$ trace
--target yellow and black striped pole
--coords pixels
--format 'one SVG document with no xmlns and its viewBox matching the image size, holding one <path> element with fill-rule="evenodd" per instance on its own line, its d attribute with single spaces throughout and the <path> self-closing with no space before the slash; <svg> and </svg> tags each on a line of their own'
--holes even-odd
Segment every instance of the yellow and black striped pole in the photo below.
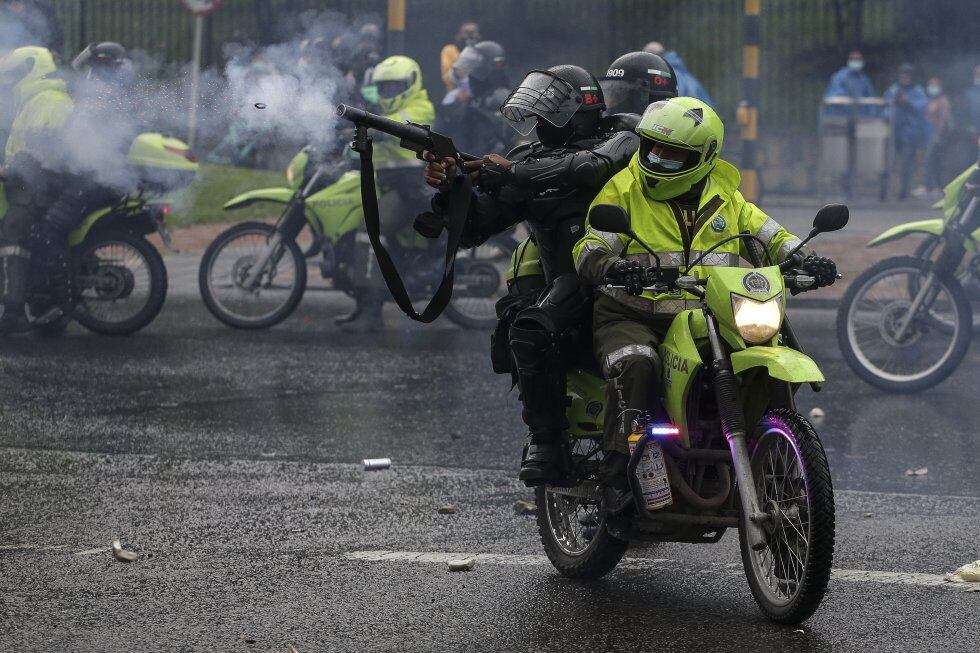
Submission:
<svg viewBox="0 0 980 653">
<path fill-rule="evenodd" d="M 759 81 L 761 46 L 761 0 L 745 0 L 744 7 L 743 38 L 743 100 L 739 108 L 737 118 L 741 127 L 742 147 L 742 156 L 741 167 L 742 183 L 741 190 L 746 199 L 753 202 L 759 201 L 761 191 L 757 166 L 757 150 L 759 107 Z"/>
<path fill-rule="evenodd" d="M 387 41 L 387 54 L 390 55 L 404 54 L 405 46 L 405 38 L 404 33 L 406 21 L 406 4 L 407 0 L 388 0 Z"/>
</svg>

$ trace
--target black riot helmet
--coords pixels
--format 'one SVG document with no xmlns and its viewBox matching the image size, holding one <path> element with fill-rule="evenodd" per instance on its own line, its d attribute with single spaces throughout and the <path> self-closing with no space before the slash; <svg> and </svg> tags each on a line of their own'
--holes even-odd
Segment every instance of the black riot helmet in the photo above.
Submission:
<svg viewBox="0 0 980 653">
<path fill-rule="evenodd" d="M 125 47 L 118 43 L 113 42 L 91 43 L 76 56 L 72 63 L 72 68 L 87 80 L 97 79 L 107 84 L 125 86 L 132 82 L 134 75 L 133 66 Z"/>
<path fill-rule="evenodd" d="M 677 80 L 673 69 L 667 61 L 658 55 L 647 52 L 632 52 L 619 57 L 610 64 L 604 76 L 600 77 L 600 84 L 607 102 L 609 113 L 633 113 L 642 115 L 649 104 L 677 96 Z"/>
<path fill-rule="evenodd" d="M 507 62 L 505 48 L 493 41 L 482 41 L 474 45 L 467 45 L 452 66 L 454 77 L 459 80 L 467 77 L 478 80 L 485 80 L 492 76 L 495 71 L 504 70 Z"/>
<path fill-rule="evenodd" d="M 500 109 L 502 114 L 518 132 L 525 136 L 535 129 L 540 142 L 549 147 L 561 146 L 575 135 L 585 136 L 594 133 L 599 124 L 602 110 L 606 107 L 601 88 L 594 76 L 583 68 L 572 65 L 559 65 L 544 71 L 538 70 L 530 71 L 521 83 L 508 97 Z"/>
</svg>

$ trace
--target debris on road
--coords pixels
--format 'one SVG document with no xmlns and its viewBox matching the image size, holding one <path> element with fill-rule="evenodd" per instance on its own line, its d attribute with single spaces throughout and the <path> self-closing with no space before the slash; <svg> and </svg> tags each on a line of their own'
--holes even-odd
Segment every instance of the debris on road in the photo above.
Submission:
<svg viewBox="0 0 980 653">
<path fill-rule="evenodd" d="M 375 459 L 363 459 L 364 471 L 375 471 L 389 469 L 392 463 L 390 458 L 379 458 Z"/>
<path fill-rule="evenodd" d="M 256 109 L 263 110 L 267 108 L 267 104 L 261 102 L 257 102 L 253 104 Z"/>
<path fill-rule="evenodd" d="M 977 590 L 980 590 L 980 559 L 962 566 L 951 573 L 947 573 L 944 578 L 947 582 L 962 583 L 977 583 Z"/>
<path fill-rule="evenodd" d="M 519 500 L 514 504 L 514 510 L 516 514 L 524 516 L 532 515 L 536 515 L 537 511 L 537 506 L 534 504 L 527 501 Z"/>
<path fill-rule="evenodd" d="M 450 436 L 452 440 L 458 440 L 462 438 L 461 434 L 457 432 L 451 432 Z"/>
<path fill-rule="evenodd" d="M 287 653 L 299 653 L 299 651 L 294 645 L 290 644 L 287 649 Z"/>
<path fill-rule="evenodd" d="M 239 636 L 239 640 L 247 644 L 256 644 L 257 640 L 252 637 L 242 633 Z"/>
<path fill-rule="evenodd" d="M 863 516 L 865 518 L 873 518 L 874 514 L 870 512 L 866 512 L 868 513 L 864 513 Z"/>
<path fill-rule="evenodd" d="M 119 562 L 135 562 L 138 558 L 138 554 L 123 548 L 119 539 L 112 540 L 111 548 L 114 556 Z"/>
<path fill-rule="evenodd" d="M 928 468 L 924 467 L 919 468 L 911 469 L 906 470 L 905 475 L 908 476 L 926 476 L 928 473 Z"/>
<path fill-rule="evenodd" d="M 814 426 L 818 426 L 823 423 L 825 417 L 825 413 L 822 409 L 818 407 L 814 407 L 809 413 L 809 417 L 810 421 Z"/>
<path fill-rule="evenodd" d="M 454 505 L 444 505 L 437 509 L 438 514 L 449 515 L 454 514 L 458 511 Z"/>
<path fill-rule="evenodd" d="M 464 558 L 466 559 L 450 560 L 448 563 L 449 572 L 471 571 L 475 567 L 476 561 L 476 557 Z"/>
</svg>

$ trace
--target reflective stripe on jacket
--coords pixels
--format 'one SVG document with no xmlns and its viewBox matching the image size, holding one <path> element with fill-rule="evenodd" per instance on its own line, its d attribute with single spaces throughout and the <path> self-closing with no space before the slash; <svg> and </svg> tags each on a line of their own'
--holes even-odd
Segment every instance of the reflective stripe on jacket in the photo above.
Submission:
<svg viewBox="0 0 980 653">
<path fill-rule="evenodd" d="M 740 174 L 732 164 L 719 160 L 705 185 L 695 218 L 693 237 L 689 234 L 679 206 L 671 201 L 652 200 L 643 191 L 645 180 L 639 172 L 635 156 L 629 166 L 614 176 L 599 193 L 591 205 L 612 204 L 620 206 L 629 213 L 633 231 L 656 252 L 665 268 L 687 266 L 720 241 L 744 231 L 754 234 L 763 242 L 774 261 L 781 261 L 799 244 L 799 240 L 739 193 Z M 652 257 L 636 242 L 623 235 L 593 230 L 587 222 L 586 234 L 575 246 L 574 253 L 577 271 L 588 282 L 601 287 L 608 268 L 619 258 L 639 261 L 644 265 L 653 265 Z M 694 296 L 687 293 L 655 295 L 648 291 L 637 297 L 628 296 L 623 290 L 601 288 L 603 292 L 636 309 L 657 314 L 675 314 L 696 304 Z M 749 259 L 744 238 L 724 244 L 707 256 L 690 271 L 704 279 L 715 266 L 736 267 L 741 259 Z"/>
</svg>

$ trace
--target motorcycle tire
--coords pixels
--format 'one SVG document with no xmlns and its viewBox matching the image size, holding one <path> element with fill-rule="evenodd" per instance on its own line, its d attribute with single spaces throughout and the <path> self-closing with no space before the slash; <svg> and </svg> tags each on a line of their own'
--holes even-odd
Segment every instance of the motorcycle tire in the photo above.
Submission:
<svg viewBox="0 0 980 653">
<path fill-rule="evenodd" d="M 804 621 L 814 613 L 823 599 L 831 574 L 835 540 L 835 508 L 832 482 L 824 449 L 814 429 L 804 417 L 789 409 L 775 409 L 767 412 L 757 429 L 750 460 L 760 503 L 769 496 L 771 505 L 760 505 L 760 509 L 773 514 L 778 512 L 771 527 L 763 526 L 767 531 L 767 546 L 760 551 L 754 551 L 747 543 L 744 511 L 740 517 L 743 523 L 739 530 L 739 541 L 744 570 L 756 603 L 768 619 L 778 623 L 795 625 Z M 784 449 L 779 458 L 771 456 L 772 447 Z"/>
<path fill-rule="evenodd" d="M 96 233 L 85 240 L 75 251 L 76 270 L 85 265 L 99 248 L 122 247 L 128 248 L 140 258 L 147 271 L 148 286 L 145 300 L 132 315 L 109 318 L 101 311 L 93 310 L 97 303 L 86 295 L 86 291 L 78 282 L 79 294 L 72 318 L 84 327 L 96 333 L 115 336 L 130 335 L 149 325 L 159 314 L 165 302 L 168 290 L 168 275 L 164 261 L 157 248 L 142 236 L 125 231 L 107 231 Z"/>
<path fill-rule="evenodd" d="M 943 381 L 958 368 L 969 350 L 973 329 L 972 308 L 963 288 L 955 278 L 937 279 L 956 308 L 956 324 L 952 331 L 952 344 L 944 360 L 926 374 L 911 376 L 905 379 L 886 377 L 862 361 L 863 355 L 859 353 L 851 338 L 850 327 L 851 313 L 855 303 L 865 287 L 892 270 L 912 270 L 921 275 L 926 274 L 931 265 L 930 261 L 910 256 L 899 256 L 880 261 L 863 272 L 850 284 L 838 308 L 837 323 L 837 338 L 844 360 L 857 376 L 869 384 L 887 392 L 900 393 L 918 392 L 932 387 Z M 939 331 L 949 334 L 949 329 L 935 326 L 936 319 L 929 319 L 928 323 Z"/>
<path fill-rule="evenodd" d="M 980 334 L 980 275 L 974 273 L 973 269 L 968 266 L 957 271 L 956 275 L 961 284 L 967 292 L 967 296 L 971 303 L 973 310 L 973 334 Z M 932 259 L 936 250 L 943 241 L 937 236 L 929 235 L 916 248 L 914 256 L 921 259 Z M 951 328 L 948 324 L 943 326 Z"/>
<path fill-rule="evenodd" d="M 295 276 L 293 286 L 280 304 L 273 310 L 257 316 L 250 316 L 232 313 L 215 295 L 212 286 L 212 269 L 223 249 L 237 238 L 252 234 L 267 238 L 275 232 L 274 225 L 258 222 L 244 222 L 235 225 L 221 233 L 207 248 L 201 260 L 199 271 L 199 289 L 206 307 L 219 321 L 234 328 L 252 330 L 269 328 L 283 321 L 293 313 L 301 301 L 305 291 L 307 282 L 307 267 L 306 260 L 296 242 L 292 240 L 282 242 L 284 256 L 288 256 L 292 264 Z"/>
<path fill-rule="evenodd" d="M 547 556 L 554 567 L 561 575 L 571 579 L 588 580 L 601 578 L 613 570 L 622 558 L 628 547 L 628 541 L 613 536 L 607 528 L 597 501 L 589 518 L 595 522 L 587 525 L 578 520 L 581 528 L 576 535 L 567 530 L 572 528 L 565 506 L 557 503 L 569 500 L 563 495 L 551 492 L 547 486 L 540 486 L 536 488 L 537 522 L 540 537 Z M 589 531 L 588 542 L 579 542 L 579 536 L 585 537 L 586 527 Z M 572 548 L 581 543 L 580 548 Z"/>
</svg>

